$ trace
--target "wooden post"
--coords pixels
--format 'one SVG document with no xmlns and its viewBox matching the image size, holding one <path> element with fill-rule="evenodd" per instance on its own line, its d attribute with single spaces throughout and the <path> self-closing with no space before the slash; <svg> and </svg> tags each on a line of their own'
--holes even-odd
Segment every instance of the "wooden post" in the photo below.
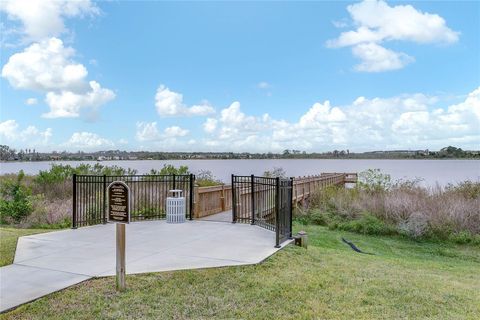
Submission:
<svg viewBox="0 0 480 320">
<path fill-rule="evenodd" d="M 222 185 L 221 194 L 221 208 L 222 212 L 226 210 L 225 198 L 225 194 L 224 185 Z"/>
<path fill-rule="evenodd" d="M 200 210 L 200 200 L 199 191 L 199 187 L 200 186 L 196 185 L 194 187 L 194 214 L 195 218 L 199 218 L 202 217 L 202 214 Z"/>
<path fill-rule="evenodd" d="M 117 223 L 116 226 L 116 287 L 118 291 L 124 291 L 126 288 L 125 276 L 126 272 L 125 263 L 126 259 L 125 258 L 125 242 L 126 244 L 125 237 L 125 224 Z"/>
</svg>

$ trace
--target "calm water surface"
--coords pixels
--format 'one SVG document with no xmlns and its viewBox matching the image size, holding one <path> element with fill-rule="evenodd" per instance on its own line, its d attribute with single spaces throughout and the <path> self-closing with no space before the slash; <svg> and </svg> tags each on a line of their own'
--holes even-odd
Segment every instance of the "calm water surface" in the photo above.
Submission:
<svg viewBox="0 0 480 320">
<path fill-rule="evenodd" d="M 219 179 L 225 182 L 230 182 L 231 174 L 248 175 L 253 174 L 260 175 L 267 170 L 271 170 L 275 167 L 280 167 L 284 169 L 288 176 L 296 176 L 312 175 L 324 172 L 359 172 L 369 169 L 378 168 L 391 175 L 394 180 L 403 178 L 412 179 L 417 177 L 423 179 L 425 185 L 445 184 L 468 180 L 480 181 L 480 160 L 374 160 L 303 159 L 295 160 L 279 159 L 277 160 L 171 160 L 167 161 L 157 160 L 113 161 L 101 161 L 101 165 L 115 165 L 125 168 L 137 169 L 139 174 L 146 173 L 152 168 L 161 169 L 164 164 L 171 164 L 175 166 L 187 165 L 192 173 L 197 173 L 202 170 L 209 170 Z M 15 173 L 22 169 L 26 174 L 35 174 L 42 170 L 48 169 L 52 162 L 16 162 L 0 163 L 0 173 Z M 69 164 L 75 166 L 85 162 L 94 165 L 97 161 L 57 161 L 53 163 Z"/>
</svg>

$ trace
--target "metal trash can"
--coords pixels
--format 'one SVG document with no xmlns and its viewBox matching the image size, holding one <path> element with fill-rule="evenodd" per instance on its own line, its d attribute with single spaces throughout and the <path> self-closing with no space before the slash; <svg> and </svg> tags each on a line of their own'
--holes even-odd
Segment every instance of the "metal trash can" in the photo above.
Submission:
<svg viewBox="0 0 480 320">
<path fill-rule="evenodd" d="M 169 195 L 166 200 L 166 213 L 167 223 L 184 223 L 186 219 L 185 198 L 183 195 L 183 190 L 170 190 Z"/>
</svg>

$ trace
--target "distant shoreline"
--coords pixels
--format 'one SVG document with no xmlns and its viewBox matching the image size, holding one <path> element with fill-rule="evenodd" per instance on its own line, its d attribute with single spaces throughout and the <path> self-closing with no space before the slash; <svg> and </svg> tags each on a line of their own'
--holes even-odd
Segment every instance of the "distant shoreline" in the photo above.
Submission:
<svg viewBox="0 0 480 320">
<path fill-rule="evenodd" d="M 345 161 L 368 160 L 410 160 L 414 161 L 437 160 L 441 161 L 446 160 L 465 160 L 480 161 L 480 158 L 435 158 L 430 158 L 250 158 L 246 159 L 240 158 L 208 158 L 170 159 L 132 159 L 98 160 L 71 160 L 73 159 L 65 160 L 36 160 L 22 161 L 18 160 L 4 161 L 0 161 L 0 164 L 5 163 L 24 163 L 47 162 L 51 163 L 74 162 L 96 162 L 100 163 L 107 162 L 150 161 L 208 161 L 212 160 L 231 161 L 243 160 L 247 161 L 256 160 L 311 160 L 340 160 Z"/>
</svg>

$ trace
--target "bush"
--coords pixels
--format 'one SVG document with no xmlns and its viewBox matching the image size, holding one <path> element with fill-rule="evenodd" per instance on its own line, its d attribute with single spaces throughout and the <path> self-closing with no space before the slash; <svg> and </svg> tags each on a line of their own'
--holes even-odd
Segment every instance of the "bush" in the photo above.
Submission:
<svg viewBox="0 0 480 320">
<path fill-rule="evenodd" d="M 268 170 L 263 173 L 264 178 L 265 177 L 274 178 L 280 177 L 278 178 L 286 178 L 286 172 L 283 168 L 279 167 L 275 167 L 271 170 Z"/>
<path fill-rule="evenodd" d="M 472 243 L 474 240 L 474 236 L 470 233 L 466 231 L 460 231 L 462 232 L 452 234 L 449 236 L 449 240 L 459 244 L 465 244 Z"/>
<path fill-rule="evenodd" d="M 216 178 L 211 171 L 207 170 L 200 170 L 196 175 L 196 180 L 195 178 L 196 184 L 200 187 L 222 185 L 223 183 Z"/>
<path fill-rule="evenodd" d="M 333 229 L 341 229 L 370 234 L 391 234 L 398 233 L 414 239 L 426 238 L 444 241 L 448 240 L 460 243 L 475 243 L 475 239 L 480 238 L 480 183 L 467 181 L 446 187 L 426 188 L 419 185 L 420 180 L 416 179 L 411 181 L 403 180 L 392 182 L 389 177 L 376 170 L 370 170 L 363 174 L 364 178 L 357 188 L 328 187 L 316 191 L 310 198 L 310 210 L 301 219 L 305 222 L 316 224 L 324 224 Z"/>
<path fill-rule="evenodd" d="M 370 192 L 378 192 L 385 191 L 389 190 L 392 185 L 391 178 L 390 174 L 385 174 L 380 171 L 380 169 L 370 169 L 365 171 L 364 171 L 359 174 L 359 180 L 356 186 Z"/>
<path fill-rule="evenodd" d="M 21 223 L 21 227 L 30 228 L 66 228 L 71 226 L 72 220 L 71 222 L 72 204 L 71 199 L 53 200 L 48 200 L 42 195 L 37 195 L 32 199 L 33 209 L 31 214 Z"/>
<path fill-rule="evenodd" d="M 398 233 L 395 227 L 389 225 L 384 222 L 378 218 L 368 213 L 365 213 L 358 219 L 338 224 L 337 228 L 341 230 L 354 232 L 371 235 L 393 235 Z"/>
<path fill-rule="evenodd" d="M 32 212 L 31 193 L 30 189 L 25 186 L 22 181 L 25 175 L 22 169 L 15 179 L 5 179 L 2 184 L 0 190 L 0 223 L 18 223 L 27 217 Z"/>
<path fill-rule="evenodd" d="M 150 170 L 149 175 L 173 175 L 171 174 L 180 175 L 185 175 L 190 174 L 188 167 L 189 166 L 181 166 L 177 168 L 174 166 L 170 164 L 164 164 L 163 168 L 161 170 L 153 169 Z"/>
</svg>

